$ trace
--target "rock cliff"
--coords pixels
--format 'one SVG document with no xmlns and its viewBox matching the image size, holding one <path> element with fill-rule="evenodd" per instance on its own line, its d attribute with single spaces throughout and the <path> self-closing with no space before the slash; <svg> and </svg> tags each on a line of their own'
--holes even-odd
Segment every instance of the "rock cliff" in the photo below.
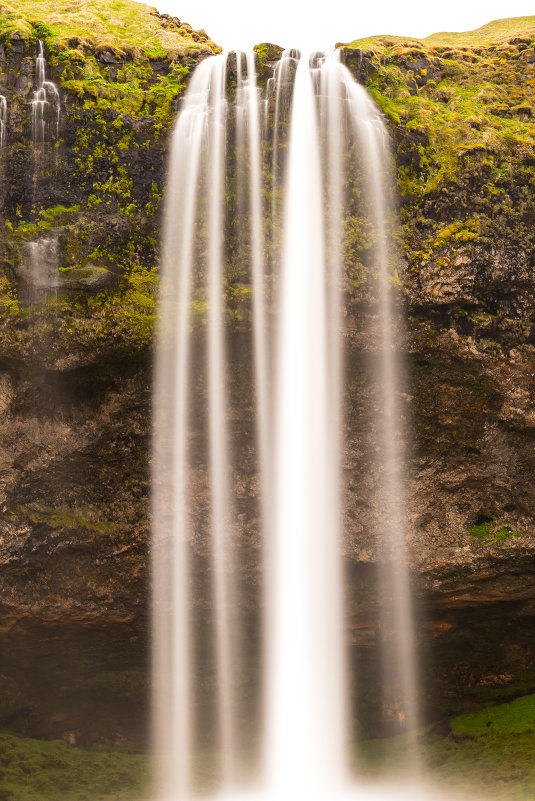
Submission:
<svg viewBox="0 0 535 801">
<path fill-rule="evenodd" d="M 92 707 L 108 685 L 108 709 L 124 707 L 112 723 L 100 723 L 86 741 L 119 741 L 147 728 L 139 707 L 145 704 L 147 641 L 145 625 L 148 600 L 147 571 L 149 493 L 148 489 L 151 363 L 161 198 L 164 190 L 167 140 L 181 94 L 197 62 L 219 49 L 205 34 L 180 21 L 129 1 L 116 4 L 112 15 L 106 3 L 82 3 L 54 12 L 48 3 L 18 3 L 0 8 L 0 92 L 6 99 L 7 112 L 0 161 L 0 305 L 1 309 L 0 380 L 1 411 L 0 500 L 2 594 L 1 607 L 3 698 L 0 711 L 1 724 L 47 736 L 61 736 L 72 724 L 73 697 L 78 710 Z M 55 109 L 45 108 L 45 141 L 36 143 L 32 125 L 32 104 L 37 86 L 36 61 L 42 40 L 48 80 L 57 86 L 61 100 L 58 135 L 49 123 Z M 123 657 L 109 661 L 102 643 L 110 638 L 126 645 Z M 122 685 L 111 691 L 104 676 L 112 669 Z M 72 649 L 58 632 L 69 630 Z"/>
<path fill-rule="evenodd" d="M 422 612 L 434 660 L 423 669 L 447 706 L 457 692 L 465 701 L 524 690 L 533 685 L 533 654 L 529 642 L 533 628 L 534 551 L 534 391 L 535 199 L 535 140 L 532 119 L 535 108 L 535 17 L 498 21 L 468 34 L 437 34 L 423 41 L 384 36 L 340 46 L 342 57 L 357 79 L 365 83 L 389 119 L 400 202 L 402 282 L 408 317 L 408 416 L 412 423 L 410 497 L 410 555 L 426 611 Z"/>
<path fill-rule="evenodd" d="M 0 724 L 52 737 L 79 728 L 85 741 L 123 740 L 132 729 L 132 710 L 144 697 L 148 592 L 150 383 L 160 218 L 169 132 L 182 92 L 197 61 L 219 50 L 205 34 L 170 16 L 122 0 L 113 19 L 103 3 L 86 3 L 52 15 L 44 2 L 0 8 L 0 92 L 7 100 L 5 145 L 0 154 L 0 296 L 2 336 L 0 343 L 0 563 L 4 701 L 0 701 Z M 408 318 L 406 410 L 410 437 L 410 556 L 421 611 L 420 646 L 435 653 L 423 689 L 431 713 L 469 701 L 509 696 L 535 686 L 535 613 L 535 450 L 535 317 L 535 135 L 532 122 L 535 100 L 535 17 L 496 23 L 468 35 L 443 34 L 423 41 L 383 37 L 341 46 L 343 61 L 376 98 L 390 125 L 400 209 L 399 276 Z M 355 585 L 367 585 L 378 555 L 366 538 L 367 521 L 379 511 L 367 508 L 357 442 L 348 443 L 347 564 Z M 33 142 L 31 113 L 39 39 L 44 43 L 48 79 L 60 89 L 61 115 L 57 137 L 49 126 L 43 145 Z M 104 713 L 89 733 L 83 721 L 72 721 L 74 701 L 64 699 L 70 676 L 87 709 L 106 685 L 117 703 L 113 726 Z M 36 685 L 16 681 L 21 670 L 38 671 L 53 641 L 59 649 L 66 630 L 79 647 L 66 653 L 62 683 L 47 666 Z M 353 648 L 374 651 L 374 601 L 354 611 Z M 263 44 L 257 48 L 261 82 L 268 78 L 281 49 Z M 347 334 L 356 355 L 351 381 L 358 381 L 358 355 L 366 349 L 348 319 Z M 103 638 L 110 637 L 122 656 L 111 662 L 101 654 Z M 355 271 L 367 256 L 363 242 L 355 249 Z M 49 266 L 39 281 L 31 263 Z M 357 407 L 352 412 L 356 431 L 363 412 Z"/>
</svg>

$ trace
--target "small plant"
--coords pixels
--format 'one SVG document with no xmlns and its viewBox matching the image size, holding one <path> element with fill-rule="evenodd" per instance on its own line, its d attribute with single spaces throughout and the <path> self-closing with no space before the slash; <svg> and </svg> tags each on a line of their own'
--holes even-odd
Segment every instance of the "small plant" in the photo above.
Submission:
<svg viewBox="0 0 535 801">
<path fill-rule="evenodd" d="M 33 22 L 33 28 L 37 37 L 42 40 L 47 39 L 53 37 L 54 34 L 50 27 L 43 22 Z"/>
<path fill-rule="evenodd" d="M 524 536 L 523 532 L 513 529 L 513 527 L 507 524 L 501 524 L 495 519 L 473 524 L 467 528 L 467 535 L 477 539 L 484 545 L 488 545 L 496 543 L 503 543 L 509 539 L 516 538 Z"/>
</svg>

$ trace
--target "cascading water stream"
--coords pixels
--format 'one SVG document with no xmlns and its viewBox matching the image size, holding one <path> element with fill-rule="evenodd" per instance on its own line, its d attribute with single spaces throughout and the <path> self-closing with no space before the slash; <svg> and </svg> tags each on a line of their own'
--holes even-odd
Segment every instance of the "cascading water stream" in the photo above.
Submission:
<svg viewBox="0 0 535 801">
<path fill-rule="evenodd" d="M 38 39 L 38 47 L 35 64 L 35 83 L 36 87 L 31 105 L 32 139 L 35 147 L 41 147 L 48 138 L 57 139 L 59 134 L 59 129 L 61 114 L 61 107 L 58 87 L 52 82 L 46 80 L 46 62 L 43 42 Z"/>
<path fill-rule="evenodd" d="M 404 551 L 406 534 L 403 511 L 405 507 L 403 475 L 403 443 L 399 433 L 400 413 L 397 404 L 397 390 L 393 300 L 391 283 L 394 279 L 389 269 L 386 238 L 383 176 L 385 172 L 384 168 L 369 171 L 368 180 L 374 214 L 375 229 L 378 233 L 376 249 L 376 261 L 378 268 L 379 298 L 379 311 L 382 332 L 379 371 L 379 423 L 382 434 L 379 443 L 383 473 L 380 489 L 383 525 L 386 533 L 386 547 L 389 552 L 384 571 L 383 582 L 392 588 L 393 603 L 390 611 L 393 621 L 392 659 L 383 668 L 384 673 L 390 675 L 401 689 L 400 696 L 402 706 L 398 707 L 406 724 L 415 729 L 418 723 L 416 696 L 417 672 L 414 655 L 413 615 L 407 563 Z M 380 164 L 384 153 L 385 130 L 374 121 L 371 101 L 367 97 L 362 99 L 368 107 L 368 124 L 358 130 L 362 148 L 370 163 Z M 408 756 L 408 761 L 416 759 L 414 749 Z"/>
<path fill-rule="evenodd" d="M 282 177 L 285 171 L 285 162 L 280 151 L 279 144 L 281 123 L 287 126 L 291 106 L 292 84 L 300 57 L 300 51 L 293 49 L 284 50 L 281 58 L 275 68 L 274 76 L 268 80 L 266 103 L 269 109 L 269 98 L 272 93 L 274 100 L 274 110 L 271 137 L 272 141 L 271 170 L 271 220 L 272 242 L 272 272 L 276 275 L 278 271 L 282 253 L 282 243 L 280 238 L 281 228 L 281 220 L 280 216 L 282 203 L 280 196 L 282 188 Z M 265 127 L 265 133 L 268 137 L 271 132 Z"/>
<path fill-rule="evenodd" d="M 406 535 L 404 517 L 405 504 L 403 438 L 401 434 L 401 415 L 398 402 L 401 364 L 399 355 L 396 351 L 399 332 L 395 331 L 394 285 L 395 273 L 390 262 L 392 254 L 387 226 L 388 214 L 388 184 L 390 173 L 388 138 L 384 124 L 377 110 L 367 93 L 346 74 L 344 78 L 344 88 L 350 103 L 353 129 L 366 167 L 363 179 L 370 201 L 370 215 L 375 233 L 373 256 L 376 273 L 377 310 L 380 333 L 379 357 L 375 369 L 377 384 L 376 392 L 378 439 L 378 454 L 377 461 L 380 473 L 377 490 L 381 511 L 382 544 L 386 555 L 381 567 L 380 583 L 390 589 L 391 604 L 383 609 L 386 625 L 390 630 L 389 654 L 383 657 L 383 679 L 397 687 L 397 708 L 402 717 L 404 727 L 415 728 L 418 723 L 416 696 L 417 676 L 413 629 L 413 614 L 405 545 Z M 416 753 L 414 749 L 407 754 L 407 766 L 415 768 Z"/>
<path fill-rule="evenodd" d="M 344 247 L 346 219 L 364 194 L 369 224 L 374 232 L 370 271 L 377 298 L 376 374 L 378 503 L 383 504 L 384 549 L 388 556 L 383 580 L 394 585 L 395 600 L 393 645 L 395 668 L 385 659 L 385 671 L 398 689 L 397 702 L 411 727 L 416 722 L 410 597 L 404 548 L 402 456 L 394 354 L 393 306 L 386 219 L 385 180 L 388 146 L 384 126 L 375 107 L 338 59 L 286 51 L 263 103 L 256 82 L 254 54 L 236 54 L 233 80 L 229 80 L 226 55 L 207 59 L 195 71 L 174 131 L 168 182 L 154 398 L 153 477 L 153 621 L 154 729 L 159 801 L 174 801 L 206 792 L 198 767 L 207 756 L 218 766 L 215 796 L 239 793 L 247 781 L 252 796 L 279 801 L 291 797 L 327 800 L 352 793 L 356 782 L 348 779 L 348 703 L 344 657 L 344 619 L 342 501 L 343 291 L 348 265 Z M 245 602 L 238 589 L 240 571 L 255 574 L 247 586 L 263 585 L 263 603 Z M 255 650 L 245 633 L 246 617 L 262 622 L 262 645 Z M 239 555 L 250 538 L 256 564 L 241 564 Z M 255 745 L 249 743 L 250 720 L 259 721 Z M 357 151 L 360 167 L 354 183 L 349 166 Z M 253 397 L 241 382 L 244 371 L 254 383 Z M 246 698 L 237 683 L 253 674 Z M 244 507 L 245 483 L 253 496 Z"/>
<path fill-rule="evenodd" d="M 343 686 L 338 507 L 332 485 L 337 466 L 330 445 L 332 413 L 328 381 L 329 347 L 328 325 L 341 326 L 338 320 L 327 320 L 326 288 L 319 133 L 317 129 L 315 94 L 307 58 L 302 58 L 296 72 L 289 139 L 289 157 L 286 177 L 282 267 L 279 305 L 274 475 L 275 489 L 275 524 L 268 550 L 267 636 L 267 754 L 267 789 L 274 798 L 336 794 L 342 783 L 344 758 L 341 690 Z"/>
<path fill-rule="evenodd" d="M 218 698 L 222 779 L 225 786 L 232 782 L 236 749 L 235 732 L 235 712 L 233 675 L 235 650 L 232 646 L 235 634 L 233 591 L 230 568 L 231 545 L 229 540 L 232 502 L 229 490 L 229 467 L 226 384 L 226 356 L 224 346 L 223 267 L 222 241 L 223 237 L 224 171 L 224 147 L 226 136 L 225 64 L 224 60 L 214 63 L 210 84 L 212 100 L 208 134 L 208 169 L 209 191 L 207 208 L 208 218 L 207 290 L 208 312 L 208 355 L 209 467 L 212 499 L 211 510 L 217 667 L 219 682 Z"/>
<path fill-rule="evenodd" d="M 0 149 L 3 149 L 5 147 L 7 139 L 7 101 L 4 95 L 0 95 Z"/>
</svg>

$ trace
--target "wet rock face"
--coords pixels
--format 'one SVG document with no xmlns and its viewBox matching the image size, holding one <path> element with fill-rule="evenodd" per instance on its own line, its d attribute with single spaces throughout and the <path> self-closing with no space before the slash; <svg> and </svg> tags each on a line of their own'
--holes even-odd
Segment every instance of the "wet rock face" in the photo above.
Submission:
<svg viewBox="0 0 535 801">
<path fill-rule="evenodd" d="M 147 631 L 148 583 L 148 464 L 150 416 L 150 368 L 118 361 L 82 369 L 47 370 L 35 363 L 30 367 L 1 365 L 0 374 L 1 439 L 0 474 L 0 570 L 2 589 L 0 603 L 1 725 L 30 736 L 59 739 L 74 731 L 77 745 L 107 744 L 138 748 L 146 746 L 148 733 L 148 635 Z"/>
<path fill-rule="evenodd" d="M 0 156 L 0 223 L 5 230 L 0 245 L 0 297 L 2 333 L 0 351 L 0 555 L 2 626 L 4 636 L 34 619 L 62 627 L 67 619 L 84 626 L 112 621 L 137 626 L 147 615 L 151 349 L 155 299 L 161 198 L 165 176 L 167 137 L 175 114 L 174 105 L 199 58 L 211 52 L 209 45 L 152 59 L 139 48 L 95 47 L 74 36 L 60 51 L 45 44 L 47 78 L 59 85 L 62 115 L 58 140 L 47 138 L 42 149 L 32 147 L 30 104 L 35 84 L 36 40 L 12 37 L 0 50 L 0 90 L 9 105 L 6 145 Z M 104 97 L 89 93 L 95 81 L 84 82 L 85 70 L 95 78 Z M 130 70 L 125 93 L 125 69 Z"/>
<path fill-rule="evenodd" d="M 36 617 L 43 620 L 60 621 L 63 616 L 90 621 L 105 618 L 132 621 L 144 615 L 147 599 L 146 550 L 148 475 L 147 457 L 149 429 L 150 371 L 118 363 L 87 370 L 13 372 L 2 371 L 2 466 L 0 486 L 3 631 L 10 629 L 21 619 Z M 114 377 L 105 375 L 111 369 Z"/>
<path fill-rule="evenodd" d="M 497 116 L 497 97 L 511 120 L 534 110 L 527 59 L 533 47 L 532 30 L 528 35 L 480 45 L 464 42 L 454 46 L 383 38 L 367 50 L 343 46 L 342 58 L 360 82 L 370 85 L 389 118 L 403 226 L 403 284 L 409 325 L 407 403 L 410 466 L 409 499 L 411 557 L 420 586 L 437 599 L 444 579 L 444 603 L 487 602 L 525 597 L 527 590 L 519 576 L 530 575 L 535 516 L 533 426 L 534 395 L 533 332 L 535 241 L 533 235 L 533 142 L 518 142 L 519 156 L 482 143 Z M 452 127 L 441 137 L 445 117 L 426 116 L 429 99 L 455 108 L 453 126 L 463 122 L 463 136 L 458 140 Z M 477 118 L 457 104 L 466 91 L 477 91 L 490 110 Z M 493 76 L 488 73 L 489 59 L 494 64 Z"/>
</svg>

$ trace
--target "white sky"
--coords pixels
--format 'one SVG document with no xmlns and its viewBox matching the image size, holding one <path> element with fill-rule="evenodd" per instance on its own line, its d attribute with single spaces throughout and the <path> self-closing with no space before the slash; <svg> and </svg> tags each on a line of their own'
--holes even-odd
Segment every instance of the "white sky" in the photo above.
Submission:
<svg viewBox="0 0 535 801">
<path fill-rule="evenodd" d="M 159 11 L 169 13 L 192 25 L 194 29 L 203 28 L 214 41 L 225 49 L 248 49 L 260 42 L 272 42 L 285 47 L 331 50 L 337 41 L 346 42 L 369 35 L 384 34 L 414 36 L 420 38 L 439 31 L 461 31 L 472 30 L 495 19 L 535 14 L 535 3 L 531 0 L 400 0 L 368 0 L 364 4 L 354 0 L 308 0 L 305 4 L 294 0 L 144 0 L 151 5 L 156 5 Z"/>
</svg>

